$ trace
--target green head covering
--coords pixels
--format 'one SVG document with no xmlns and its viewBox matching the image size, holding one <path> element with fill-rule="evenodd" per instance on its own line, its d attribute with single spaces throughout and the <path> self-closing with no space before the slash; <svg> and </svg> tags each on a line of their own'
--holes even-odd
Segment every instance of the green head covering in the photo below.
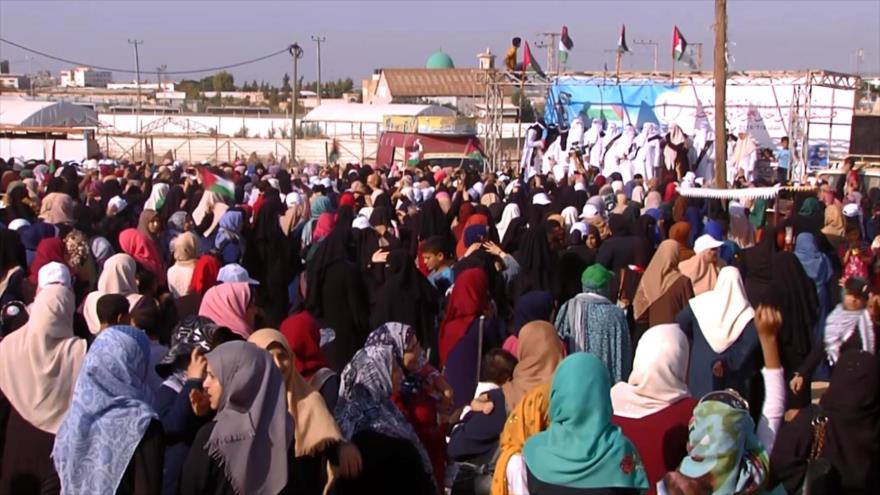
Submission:
<svg viewBox="0 0 880 495">
<path fill-rule="evenodd" d="M 710 400 L 700 403 L 694 410 L 689 433 L 688 454 L 682 461 L 679 470 L 682 475 L 695 479 L 699 478 L 710 480 L 714 494 L 747 493 L 747 488 L 755 484 L 760 485 L 766 478 L 769 466 L 769 458 L 766 450 L 756 436 L 753 422 L 747 410 L 738 409 L 724 403 Z"/>
<path fill-rule="evenodd" d="M 750 224 L 756 229 L 759 229 L 764 226 L 766 218 L 767 200 L 760 198 L 754 201 L 754 204 L 750 210 L 749 219 Z"/>
<path fill-rule="evenodd" d="M 542 482 L 573 488 L 648 488 L 648 483 L 644 468 L 635 448 L 612 421 L 612 408 L 610 396 L 610 379 L 605 365 L 596 357 L 589 353 L 579 352 L 566 357 L 556 370 L 551 387 L 549 411 L 550 426 L 544 431 L 533 436 L 524 444 L 523 455 L 530 472 Z"/>
<path fill-rule="evenodd" d="M 606 288 L 614 273 L 597 263 L 590 266 L 582 273 L 581 281 L 583 290 L 600 290 Z"/>
<path fill-rule="evenodd" d="M 318 196 L 315 200 L 311 205 L 311 220 L 317 220 L 321 214 L 329 211 L 331 207 L 331 201 L 328 197 L 324 196 Z"/>
<path fill-rule="evenodd" d="M 799 215 L 804 216 L 812 216 L 820 211 L 819 200 L 815 197 L 808 197 L 803 203 L 799 211 Z"/>
<path fill-rule="evenodd" d="M 20 173 L 20 177 L 23 178 L 34 178 L 34 173 L 33 169 L 22 169 Z"/>
</svg>

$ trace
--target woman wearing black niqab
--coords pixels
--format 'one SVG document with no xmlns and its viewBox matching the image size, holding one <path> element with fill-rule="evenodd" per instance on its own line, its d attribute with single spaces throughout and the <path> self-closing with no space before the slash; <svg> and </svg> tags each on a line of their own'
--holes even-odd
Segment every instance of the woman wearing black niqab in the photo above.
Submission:
<svg viewBox="0 0 880 495">
<path fill-rule="evenodd" d="M 762 239 L 759 243 L 752 247 L 746 249 L 740 254 L 742 263 L 740 268 L 747 296 L 751 305 L 755 308 L 764 303 L 772 304 L 773 292 L 772 286 L 773 278 L 773 263 L 774 255 L 777 251 L 777 233 L 775 229 L 769 226 L 764 228 Z"/>
<path fill-rule="evenodd" d="M 266 326 L 277 328 L 286 316 L 289 308 L 288 286 L 294 275 L 294 258 L 289 241 L 281 229 L 279 220 L 286 210 L 276 190 L 270 187 L 264 194 L 264 202 L 257 216 L 253 236 L 255 248 L 245 251 L 259 255 L 259 259 L 251 260 L 249 272 L 260 281 L 259 291 L 263 305 Z"/>
<path fill-rule="evenodd" d="M 436 290 L 416 268 L 412 260 L 404 250 L 398 249 L 390 253 L 387 260 L 388 272 L 385 283 L 378 292 L 376 303 L 372 309 L 370 319 L 370 328 L 376 328 L 388 322 L 399 322 L 412 326 L 420 342 L 425 346 L 434 346 L 436 338 L 433 333 L 438 307 L 439 296 Z"/>
<path fill-rule="evenodd" d="M 330 234 L 321 242 L 312 258 L 308 263 L 306 274 L 307 286 L 304 306 L 321 324 L 321 328 L 331 328 L 335 335 L 334 339 L 322 348 L 331 368 L 338 373 L 343 369 L 353 356 L 363 345 L 369 332 L 369 309 L 366 291 L 361 278 L 361 273 L 353 259 L 353 246 L 352 223 L 354 216 L 353 210 L 346 205 L 339 209 L 336 223 Z"/>
<path fill-rule="evenodd" d="M 514 280 L 512 286 L 512 294 L 515 301 L 522 294 L 533 291 L 543 291 L 550 292 L 557 299 L 560 294 L 558 274 L 558 255 L 551 246 L 549 238 L 553 230 L 561 227 L 554 221 L 547 221 L 531 227 L 526 231 L 521 244 L 516 253 L 515 257 L 521 268 L 519 275 Z"/>
</svg>

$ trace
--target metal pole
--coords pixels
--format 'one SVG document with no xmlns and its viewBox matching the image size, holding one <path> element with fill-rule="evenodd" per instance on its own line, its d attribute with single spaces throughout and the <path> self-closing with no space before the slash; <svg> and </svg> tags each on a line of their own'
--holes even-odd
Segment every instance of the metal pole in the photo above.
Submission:
<svg viewBox="0 0 880 495">
<path fill-rule="evenodd" d="M 696 64 L 699 72 L 703 72 L 703 43 L 692 43 L 696 48 L 696 53 L 697 57 Z"/>
<path fill-rule="evenodd" d="M 726 172 L 727 135 L 725 110 L 726 106 L 726 79 L 727 63 L 726 59 L 727 23 L 726 0 L 715 0 L 715 12 L 716 16 L 715 27 L 714 68 L 715 98 L 715 131 L 716 135 L 715 146 L 715 186 L 720 189 L 726 188 Z"/>
<path fill-rule="evenodd" d="M 296 159 L 296 114 L 298 74 L 298 59 L 303 58 L 303 51 L 297 42 L 289 46 L 288 50 L 292 57 L 293 67 L 293 85 L 291 91 L 291 125 L 290 140 L 291 148 L 288 166 L 290 169 L 294 166 Z"/>
<path fill-rule="evenodd" d="M 144 43 L 142 40 L 135 40 L 129 39 L 128 43 L 134 46 L 136 66 L 136 85 L 137 93 L 136 112 L 137 110 L 136 118 L 137 122 L 136 127 L 138 135 L 138 140 L 141 144 L 142 152 L 143 155 L 143 146 L 141 132 L 141 88 L 139 66 L 139 53 L 138 46 Z"/>
<path fill-rule="evenodd" d="M 651 40 L 635 40 L 634 43 L 636 45 L 647 46 L 651 46 L 653 49 L 653 62 L 654 72 L 659 72 L 659 43 L 655 41 Z"/>
<path fill-rule="evenodd" d="M 312 41 L 316 42 L 317 46 L 317 83 L 316 87 L 317 91 L 317 105 L 320 106 L 321 104 L 322 93 L 321 76 L 321 44 L 326 41 L 326 37 L 310 36 Z"/>
</svg>

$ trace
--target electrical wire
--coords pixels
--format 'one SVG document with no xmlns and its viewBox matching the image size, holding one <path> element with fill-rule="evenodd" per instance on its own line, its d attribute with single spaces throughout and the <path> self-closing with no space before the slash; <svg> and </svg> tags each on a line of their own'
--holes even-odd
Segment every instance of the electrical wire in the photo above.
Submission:
<svg viewBox="0 0 880 495">
<path fill-rule="evenodd" d="M 255 58 L 231 64 L 207 68 L 187 70 L 161 71 L 163 72 L 141 70 L 139 74 L 144 74 L 157 75 L 155 74 L 168 75 L 193 74 L 197 73 L 214 72 L 238 67 L 255 63 L 274 57 L 283 53 L 288 53 L 288 46 L 280 50 Z M 139 72 L 135 70 L 106 67 L 67 59 L 34 49 L 0 37 L 0 42 L 7 44 L 28 52 L 53 60 L 77 66 L 83 66 L 95 69 L 122 73 L 133 74 Z"/>
</svg>

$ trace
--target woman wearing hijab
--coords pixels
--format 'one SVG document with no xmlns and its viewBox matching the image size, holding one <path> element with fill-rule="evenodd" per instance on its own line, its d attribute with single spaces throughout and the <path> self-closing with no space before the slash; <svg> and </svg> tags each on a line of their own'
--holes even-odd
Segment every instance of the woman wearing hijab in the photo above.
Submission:
<svg viewBox="0 0 880 495">
<path fill-rule="evenodd" d="M 214 233 L 221 218 L 229 208 L 224 202 L 222 197 L 217 193 L 211 190 L 204 190 L 200 200 L 195 208 L 192 212 L 192 216 L 195 223 L 195 227 L 203 236 L 208 237 Z"/>
<path fill-rule="evenodd" d="M 589 352 L 597 356 L 606 366 L 609 374 L 615 382 L 626 379 L 630 371 L 631 353 L 630 334 L 624 310 L 609 299 L 609 283 L 613 274 L 598 263 L 584 270 L 581 279 L 583 292 L 565 303 L 560 309 L 556 319 L 556 327 L 560 336 L 567 341 L 570 353 L 581 352 Z"/>
<path fill-rule="evenodd" d="M 829 258 L 818 249 L 814 235 L 806 232 L 798 235 L 796 239 L 794 253 L 807 275 L 814 282 L 819 310 L 819 321 L 824 320 L 824 316 L 828 313 L 831 304 L 830 293 L 832 289 L 831 284 L 834 274 Z"/>
<path fill-rule="evenodd" d="M 32 201 L 29 196 L 28 191 L 22 182 L 14 181 L 9 184 L 6 188 L 1 190 L 6 192 L 4 199 L 6 206 L 2 213 L 4 221 L 7 225 L 15 219 L 22 219 L 30 223 L 34 223 L 38 218 L 32 206 Z"/>
<path fill-rule="evenodd" d="M 174 244 L 174 264 L 168 269 L 167 274 L 168 285 L 172 296 L 176 299 L 190 294 L 190 288 L 196 263 L 197 251 L 197 239 L 193 233 L 187 232 L 177 237 Z"/>
<path fill-rule="evenodd" d="M 138 221 L 137 230 L 151 239 L 158 245 L 162 231 L 162 223 L 158 213 L 154 210 L 150 209 L 144 209 L 141 213 Z"/>
<path fill-rule="evenodd" d="M 286 318 L 281 325 L 280 330 L 287 340 L 291 349 L 295 368 L 301 374 L 308 384 L 320 392 L 329 410 L 334 409 L 339 396 L 340 379 L 338 374 L 331 369 L 321 349 L 321 335 L 318 323 L 306 310 Z"/>
<path fill-rule="evenodd" d="M 549 414 L 550 424 L 546 430 L 533 436 L 524 444 L 523 455 L 527 470 L 529 493 L 533 495 L 564 493 L 609 493 L 632 494 L 641 493 L 649 486 L 637 450 L 612 421 L 612 406 L 610 396 L 610 380 L 604 364 L 590 353 L 575 353 L 561 362 L 553 378 L 551 390 Z"/>
<path fill-rule="evenodd" d="M 679 247 L 679 262 L 687 261 L 693 257 L 695 253 L 693 249 L 691 249 L 689 242 L 691 227 L 687 222 L 680 221 L 673 224 L 669 229 L 668 238 L 677 242 Z"/>
<path fill-rule="evenodd" d="M 515 298 L 527 292 L 538 290 L 550 292 L 555 298 L 559 296 L 560 292 L 558 266 L 558 252 L 564 245 L 564 231 L 557 221 L 548 220 L 527 230 L 515 256 L 516 260 L 520 266 L 519 275 L 513 280 L 511 292 Z"/>
<path fill-rule="evenodd" d="M 33 286 L 37 288 L 39 270 L 48 263 L 55 262 L 65 264 L 65 248 L 63 240 L 57 237 L 52 237 L 41 240 L 36 249 L 35 255 L 29 267 L 29 279 Z"/>
<path fill-rule="evenodd" d="M 457 258 L 463 258 L 467 251 L 467 247 L 465 243 L 465 239 L 468 229 L 475 226 L 484 226 L 488 227 L 489 223 L 489 216 L 478 213 L 474 214 L 469 216 L 463 227 L 457 241 L 455 254 Z"/>
<path fill-rule="evenodd" d="M 288 407 L 283 374 L 273 363 L 269 354 L 255 345 L 247 342 L 226 342 L 207 354 L 207 377 L 203 385 L 211 410 L 216 411 L 214 419 L 199 430 L 184 466 L 179 493 L 183 495 L 240 493 L 267 495 L 294 493 L 292 465 L 294 457 L 291 452 L 294 430 Z"/>
<path fill-rule="evenodd" d="M 521 216 L 520 207 L 515 203 L 509 203 L 504 208 L 501 220 L 496 225 L 496 229 L 498 234 L 499 242 L 504 242 L 507 231 L 513 221 Z"/>
<path fill-rule="evenodd" d="M 359 453 L 352 445 L 345 443 L 333 417 L 323 400 L 319 392 L 309 385 L 292 364 L 293 354 L 284 335 L 273 329 L 262 329 L 255 332 L 249 337 L 248 341 L 267 351 L 282 374 L 285 383 L 288 411 L 294 421 L 294 474 L 290 483 L 296 494 L 320 495 L 326 483 L 325 455 L 336 459 L 341 476 L 349 477 L 357 475 L 361 461 Z"/>
<path fill-rule="evenodd" d="M 499 453 L 492 480 L 491 493 L 495 495 L 504 495 L 528 493 L 528 479 L 522 456 L 522 451 L 526 441 L 534 435 L 546 429 L 549 425 L 549 407 L 551 383 L 547 382 L 534 388 L 524 396 L 517 406 L 509 413 L 499 440 Z"/>
<path fill-rule="evenodd" d="M 301 245 L 304 253 L 313 242 L 313 235 L 314 229 L 318 220 L 323 213 L 329 213 L 332 208 L 331 199 L 322 195 L 314 195 L 310 204 L 310 218 L 304 224 L 301 236 Z"/>
<path fill-rule="evenodd" d="M 507 332 L 508 336 L 504 343 L 503 348 L 515 356 L 518 354 L 518 336 L 522 328 L 528 323 L 534 321 L 552 321 L 552 315 L 554 308 L 554 301 L 551 293 L 544 291 L 533 291 L 522 295 L 517 301 L 513 310 L 513 317 Z"/>
<path fill-rule="evenodd" d="M 622 381 L 611 387 L 611 399 L 614 412 L 614 422 L 633 443 L 641 454 L 650 488 L 649 493 L 655 493 L 654 487 L 666 473 L 675 469 L 686 454 L 688 425 L 697 400 L 689 396 L 686 382 L 688 366 L 689 342 L 677 324 L 655 326 L 644 333 L 636 349 L 632 372 L 627 381 Z"/>
<path fill-rule="evenodd" d="M 13 301 L 21 301 L 25 299 L 23 294 L 25 288 L 22 283 L 27 277 L 26 269 L 27 265 L 26 252 L 18 233 L 12 230 L 0 228 L 0 306 Z"/>
<path fill-rule="evenodd" d="M 227 327 L 246 340 L 253 331 L 253 316 L 254 303 L 250 287 L 247 282 L 230 282 L 218 285 L 208 290 L 202 299 L 198 315 L 210 318 L 214 323 Z"/>
<path fill-rule="evenodd" d="M 831 205 L 825 207 L 824 220 L 824 225 L 820 231 L 825 237 L 833 248 L 836 249 L 841 245 L 845 243 L 845 229 L 846 225 L 841 206 L 836 205 Z"/>
<path fill-rule="evenodd" d="M 74 211 L 74 201 L 71 197 L 64 193 L 57 192 L 48 194 L 43 198 L 39 217 L 49 224 L 62 225 L 71 225 L 75 222 Z"/>
<path fill-rule="evenodd" d="M 211 288 L 217 284 L 217 278 L 221 267 L 220 262 L 217 257 L 210 254 L 204 254 L 197 259 L 194 269 L 190 286 L 190 292 L 198 294 L 202 296 Z"/>
<path fill-rule="evenodd" d="M 692 396 L 701 397 L 710 391 L 731 388 L 748 397 L 748 384 L 760 365 L 759 341 L 753 320 L 755 313 L 746 296 L 744 286 L 738 270 L 734 267 L 725 267 L 719 273 L 715 288 L 691 299 L 675 320 L 693 343 L 691 348 L 688 387 Z"/>
<path fill-rule="evenodd" d="M 678 469 L 667 474 L 661 484 L 665 493 L 700 493 L 716 495 L 727 494 L 753 494 L 764 493 L 769 469 L 769 453 L 756 434 L 754 423 L 749 414 L 748 406 L 744 400 L 731 392 L 725 391 L 711 394 L 700 400 L 693 413 L 693 418 L 689 429 L 687 447 L 688 452 Z"/>
<path fill-rule="evenodd" d="M 86 354 L 87 341 L 73 336 L 74 297 L 70 289 L 60 285 L 50 285 L 40 291 L 30 309 L 30 316 L 25 326 L 0 340 L 0 389 L 9 406 L 9 418 L 5 419 L 4 450 L 0 469 L 2 493 L 30 493 L 53 488 L 57 493 L 57 483 L 50 457 L 56 433 L 69 407 L 76 380 Z"/>
<path fill-rule="evenodd" d="M 468 403 L 473 396 L 477 383 L 477 367 L 482 357 L 479 350 L 485 351 L 500 344 L 491 345 L 500 338 L 495 320 L 484 316 L 489 308 L 488 277 L 481 269 L 472 268 L 462 271 L 457 277 L 448 302 L 446 315 L 439 328 L 439 353 L 440 363 L 444 370 L 444 375 L 454 392 L 454 408 L 460 407 Z"/>
<path fill-rule="evenodd" d="M 222 264 L 241 263 L 244 256 L 245 248 L 245 243 L 242 237 L 242 231 L 244 224 L 244 215 L 241 210 L 227 210 L 220 219 L 218 225 L 216 237 L 214 239 L 214 248 L 218 252 Z"/>
<path fill-rule="evenodd" d="M 129 302 L 129 308 L 133 309 L 141 300 L 143 296 L 139 294 L 136 276 L 136 263 L 132 257 L 123 253 L 111 256 L 105 263 L 104 269 L 98 280 L 97 289 L 87 295 L 83 304 L 83 316 L 91 334 L 97 334 L 100 330 L 101 324 L 97 311 L 98 299 L 107 294 L 118 294 L 124 296 Z"/>
<path fill-rule="evenodd" d="M 358 351 L 343 371 L 339 402 L 334 411 L 337 422 L 344 437 L 360 450 L 363 461 L 362 469 L 357 477 L 346 479 L 337 479 L 334 484 L 333 492 L 339 495 L 372 493 L 426 495 L 435 495 L 437 490 L 433 481 L 430 459 L 413 429 L 390 399 L 391 395 L 399 390 L 403 374 L 389 346 L 378 345 L 366 347 Z"/>
<path fill-rule="evenodd" d="M 119 241 L 122 251 L 129 255 L 145 269 L 153 274 L 156 278 L 160 286 L 165 285 L 167 275 L 165 266 L 160 253 L 154 241 L 144 234 L 136 229 L 129 228 L 121 232 L 119 236 Z"/>
<path fill-rule="evenodd" d="M 641 279 L 633 301 L 634 317 L 638 323 L 648 328 L 663 324 L 674 323 L 678 314 L 694 296 L 694 292 L 690 279 L 682 275 L 678 268 L 679 260 L 679 244 L 673 240 L 666 240 L 661 243 L 646 269 Z"/>
<path fill-rule="evenodd" d="M 384 283 L 376 296 L 376 301 L 370 314 L 370 326 L 376 328 L 387 322 L 399 322 L 412 326 L 418 338 L 425 346 L 436 349 L 436 342 L 434 342 L 434 330 L 439 309 L 437 303 L 439 297 L 436 290 L 418 270 L 406 251 L 399 249 L 390 253 L 387 259 L 388 272 Z"/>
<path fill-rule="evenodd" d="M 120 494 L 157 493 L 161 490 L 164 447 L 162 427 L 151 404 L 153 395 L 146 381 L 150 353 L 148 337 L 141 330 L 128 326 L 113 326 L 98 335 L 88 352 L 80 370 L 69 409 L 57 433 L 52 455 L 63 493 L 115 493 Z"/>
<path fill-rule="evenodd" d="M 816 419 L 819 413 L 827 419 L 822 425 L 824 432 L 824 443 L 821 457 L 831 463 L 828 493 L 855 494 L 873 493 L 880 482 L 880 452 L 877 440 L 880 436 L 880 404 L 877 393 L 879 372 L 876 355 L 859 350 L 850 350 L 841 353 L 828 389 L 820 400 L 820 409 L 808 408 L 799 410 L 794 418 L 787 418 L 779 433 L 771 458 L 771 486 L 780 481 L 788 493 L 797 493 L 805 479 L 810 454 L 817 428 Z"/>
<path fill-rule="evenodd" d="M 306 284 L 304 308 L 319 321 L 321 328 L 328 328 L 332 330 L 333 339 L 323 349 L 333 371 L 341 370 L 363 343 L 369 331 L 369 314 L 368 295 L 360 271 L 354 261 L 352 228 L 353 212 L 350 207 L 342 207 L 339 211 L 336 226 L 320 245 L 309 262 L 305 274 Z"/>
<path fill-rule="evenodd" d="M 691 258 L 685 261 L 681 261 L 678 268 L 681 273 L 691 281 L 695 296 L 713 289 L 717 280 L 719 271 L 718 262 L 718 251 L 722 243 L 713 239 L 710 235 L 706 234 L 697 239 L 695 246 L 695 255 Z"/>
<path fill-rule="evenodd" d="M 279 224 L 279 220 L 284 212 L 284 206 L 276 190 L 271 188 L 264 194 L 265 202 L 257 215 L 252 239 L 257 246 L 249 252 L 259 256 L 249 259 L 250 272 L 260 283 L 258 290 L 266 324 L 278 326 L 288 314 L 290 302 L 288 287 L 296 272 L 301 269 L 299 256 L 294 252 L 290 242 L 285 236 Z"/>
<path fill-rule="evenodd" d="M 774 254 L 778 251 L 777 230 L 768 227 L 764 229 L 761 240 L 755 245 L 742 251 L 740 256 L 742 275 L 747 295 L 752 306 L 756 307 L 761 304 L 772 303 L 773 294 L 772 290 L 773 270 L 772 262 Z"/>
<path fill-rule="evenodd" d="M 152 186 L 149 196 L 144 204 L 144 210 L 152 210 L 157 212 L 163 208 L 170 189 L 169 185 L 165 183 L 157 183 Z"/>
</svg>

